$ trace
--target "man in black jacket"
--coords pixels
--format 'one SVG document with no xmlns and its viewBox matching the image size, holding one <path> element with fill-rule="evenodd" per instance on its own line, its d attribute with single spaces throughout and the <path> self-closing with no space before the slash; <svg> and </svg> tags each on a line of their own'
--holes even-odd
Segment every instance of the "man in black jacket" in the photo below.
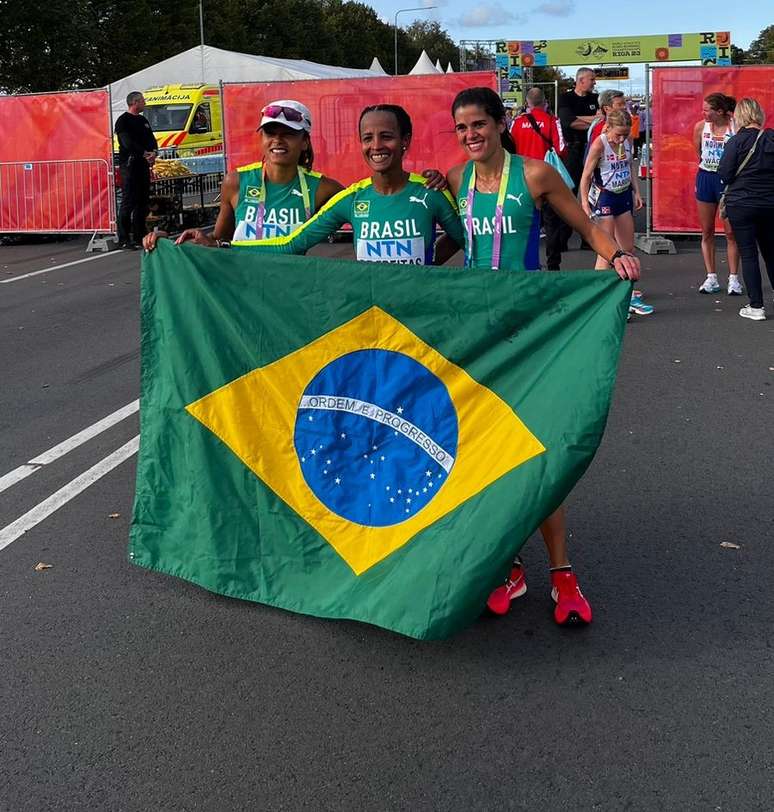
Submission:
<svg viewBox="0 0 774 812">
<path fill-rule="evenodd" d="M 583 169 L 588 130 L 599 110 L 598 95 L 593 92 L 596 80 L 593 69 L 584 67 L 577 70 L 575 87 L 559 96 L 557 111 L 567 145 L 567 151 L 563 161 L 575 185 L 573 192 L 577 194 Z M 572 229 L 560 220 L 561 249 L 567 251 L 567 242 L 572 233 Z"/>
<path fill-rule="evenodd" d="M 157 143 L 149 122 L 142 114 L 146 104 L 142 93 L 134 91 L 128 94 L 127 101 L 128 111 L 119 116 L 115 123 L 115 132 L 119 145 L 119 163 L 122 181 L 122 197 L 118 220 L 118 234 L 120 247 L 134 249 L 139 248 L 146 233 L 145 221 L 148 213 L 150 186 L 150 168 L 156 159 Z"/>
</svg>

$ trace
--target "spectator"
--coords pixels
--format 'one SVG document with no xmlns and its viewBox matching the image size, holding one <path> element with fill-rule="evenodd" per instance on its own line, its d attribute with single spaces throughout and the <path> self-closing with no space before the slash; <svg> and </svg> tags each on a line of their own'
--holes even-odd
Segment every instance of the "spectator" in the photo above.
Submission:
<svg viewBox="0 0 774 812">
<path fill-rule="evenodd" d="M 119 116 L 115 124 L 115 132 L 119 145 L 119 162 L 122 184 L 121 204 L 118 219 L 118 238 L 120 248 L 138 249 L 146 233 L 146 220 L 149 208 L 150 184 L 150 168 L 155 161 L 158 147 L 149 122 L 142 114 L 145 107 L 145 101 L 142 93 L 134 91 L 127 95 L 127 111 Z"/>
<path fill-rule="evenodd" d="M 515 145 L 516 153 L 522 156 L 543 160 L 548 150 L 554 148 L 560 156 L 564 156 L 566 149 L 561 126 L 558 119 L 545 111 L 546 101 L 543 91 L 539 88 L 533 86 L 528 92 L 526 98 L 528 111 L 515 119 L 511 127 L 510 132 Z M 548 270 L 559 270 L 561 261 L 563 222 L 548 204 L 544 204 L 542 211 L 543 224 L 546 235 L 546 264 Z"/>
<path fill-rule="evenodd" d="M 740 316 L 754 320 L 764 320 L 766 316 L 764 307 L 758 253 L 758 247 L 762 254 L 770 282 L 774 289 L 774 130 L 764 127 L 765 115 L 758 102 L 751 98 L 743 98 L 736 106 L 734 117 L 738 133 L 727 141 L 717 172 L 726 185 L 725 200 L 727 214 L 738 243 L 744 279 L 750 303 L 739 310 Z"/>
<path fill-rule="evenodd" d="M 613 110 L 626 110 L 626 104 L 624 94 L 621 90 L 608 89 L 599 94 L 599 110 L 588 130 L 588 136 L 587 143 L 589 147 L 594 141 L 604 130 L 607 115 Z M 586 156 L 588 151 L 586 148 Z"/>
<path fill-rule="evenodd" d="M 711 93 L 704 100 L 702 109 L 703 117 L 693 128 L 693 140 L 699 161 L 695 185 L 698 215 L 702 231 L 701 248 L 707 279 L 699 286 L 699 292 L 705 294 L 717 294 L 721 289 L 716 272 L 715 255 L 715 221 L 723 186 L 718 170 L 719 164 L 727 142 L 735 133 L 733 114 L 736 102 L 734 98 L 720 93 Z M 739 256 L 735 237 L 728 223 L 725 230 L 727 244 L 729 275 L 727 291 L 728 295 L 741 295 L 743 291 L 738 278 Z"/>
<path fill-rule="evenodd" d="M 584 67 L 577 70 L 575 88 L 559 95 L 558 106 L 558 114 L 567 144 L 567 151 L 564 163 L 574 183 L 574 192 L 577 194 L 583 169 L 588 130 L 595 118 L 599 108 L 598 97 L 593 91 L 596 79 L 592 68 Z M 561 231 L 561 249 L 566 252 L 569 238 L 573 230 L 563 222 L 560 227 Z"/>
</svg>

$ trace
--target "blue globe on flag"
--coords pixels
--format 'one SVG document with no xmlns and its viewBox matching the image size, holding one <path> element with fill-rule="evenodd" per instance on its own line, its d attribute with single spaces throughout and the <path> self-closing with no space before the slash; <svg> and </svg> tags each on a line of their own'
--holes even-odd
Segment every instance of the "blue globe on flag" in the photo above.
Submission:
<svg viewBox="0 0 774 812">
<path fill-rule="evenodd" d="M 444 383 L 426 367 L 407 355 L 394 351 L 370 349 L 356 351 L 339 357 L 319 371 L 305 389 L 297 411 L 294 433 L 294 445 L 305 481 L 316 496 L 329 510 L 352 522 L 371 527 L 396 525 L 414 516 L 431 501 L 444 485 L 454 465 L 458 441 L 458 416 Z"/>
</svg>

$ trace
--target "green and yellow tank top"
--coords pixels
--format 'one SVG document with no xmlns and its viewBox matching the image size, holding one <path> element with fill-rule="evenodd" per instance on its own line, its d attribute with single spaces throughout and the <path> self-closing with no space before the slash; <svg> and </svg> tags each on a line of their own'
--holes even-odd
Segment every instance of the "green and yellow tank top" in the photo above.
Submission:
<svg viewBox="0 0 774 812">
<path fill-rule="evenodd" d="M 524 177 L 524 159 L 517 155 L 511 155 L 511 167 L 503 203 L 501 250 L 499 268 L 505 270 L 540 270 L 539 251 L 540 221 L 539 211 L 535 206 Z M 473 209 L 471 215 L 472 244 L 466 227 L 468 218 L 468 191 L 474 162 L 470 161 L 464 167 L 457 202 L 466 240 L 466 265 L 478 268 L 492 268 L 497 193 L 484 193 L 476 191 L 473 197 Z"/>
<path fill-rule="evenodd" d="M 293 181 L 287 184 L 276 184 L 266 181 L 265 195 L 261 194 L 264 178 L 262 161 L 237 168 L 239 179 L 239 200 L 235 210 L 236 224 L 233 241 L 247 241 L 288 236 L 294 231 L 314 213 L 314 201 L 322 177 L 321 173 L 306 170 L 299 166 L 299 173 Z M 303 177 L 308 190 L 309 215 L 307 215 L 301 179 Z M 265 197 L 261 234 L 257 233 L 261 219 L 261 199 Z"/>
<path fill-rule="evenodd" d="M 436 223 L 440 225 L 459 246 L 464 245 L 464 236 L 454 201 L 450 194 L 428 189 L 422 176 L 411 173 L 405 187 L 395 194 L 383 195 L 376 191 L 370 178 L 356 182 L 333 197 L 308 221 L 299 226 L 292 234 L 255 243 L 235 240 L 232 244 L 270 252 L 302 254 L 347 223 L 352 225 L 356 260 L 425 265 L 433 264 Z"/>
</svg>

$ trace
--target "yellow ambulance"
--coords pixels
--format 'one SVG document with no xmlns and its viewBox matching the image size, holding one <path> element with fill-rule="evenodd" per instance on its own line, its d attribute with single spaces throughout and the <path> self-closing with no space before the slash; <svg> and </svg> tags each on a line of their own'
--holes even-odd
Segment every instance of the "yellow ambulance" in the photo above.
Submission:
<svg viewBox="0 0 774 812">
<path fill-rule="evenodd" d="M 146 104 L 143 114 L 148 120 L 156 138 L 161 155 L 172 157 L 184 157 L 222 152 L 223 147 L 222 114 L 219 87 L 215 85 L 204 85 L 172 84 L 148 89 L 143 92 Z M 117 152 L 117 143 L 113 144 Z"/>
</svg>

